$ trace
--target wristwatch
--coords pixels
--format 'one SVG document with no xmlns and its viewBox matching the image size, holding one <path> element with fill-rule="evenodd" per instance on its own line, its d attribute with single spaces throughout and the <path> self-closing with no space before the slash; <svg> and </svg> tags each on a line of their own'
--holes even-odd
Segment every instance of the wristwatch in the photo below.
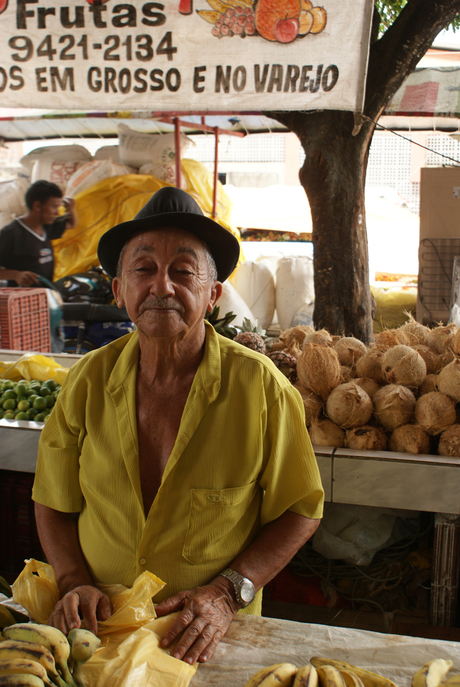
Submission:
<svg viewBox="0 0 460 687">
<path fill-rule="evenodd" d="M 255 595 L 255 589 L 254 585 L 250 580 L 231 568 L 227 568 L 219 574 L 229 580 L 233 584 L 235 599 L 243 608 L 247 607 L 254 599 Z"/>
</svg>

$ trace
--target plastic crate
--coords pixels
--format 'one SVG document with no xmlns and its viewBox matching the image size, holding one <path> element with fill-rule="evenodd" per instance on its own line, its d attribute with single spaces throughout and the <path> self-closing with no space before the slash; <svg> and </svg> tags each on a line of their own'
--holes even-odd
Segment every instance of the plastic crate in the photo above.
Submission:
<svg viewBox="0 0 460 687">
<path fill-rule="evenodd" d="M 40 352 L 51 352 L 51 343 L 48 300 L 46 289 L 36 288 L 0 288 L 0 348 L 12 350 Z"/>
</svg>

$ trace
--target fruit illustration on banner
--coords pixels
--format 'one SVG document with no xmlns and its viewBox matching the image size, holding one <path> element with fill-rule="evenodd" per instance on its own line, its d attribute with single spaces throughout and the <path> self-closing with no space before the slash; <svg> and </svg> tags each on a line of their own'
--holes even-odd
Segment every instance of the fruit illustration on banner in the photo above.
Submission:
<svg viewBox="0 0 460 687">
<path fill-rule="evenodd" d="M 8 5 L 8 0 L 0 0 L 0 14 L 4 12 L 7 9 Z"/>
<path fill-rule="evenodd" d="M 257 35 L 267 40 L 285 44 L 293 42 L 297 38 L 302 38 L 308 34 L 317 34 L 324 30 L 327 20 L 326 10 L 321 6 L 314 6 L 310 0 L 247 0 L 207 0 L 211 9 L 196 10 L 198 15 L 213 26 L 212 35 L 219 38 L 237 36 L 243 37 Z M 185 6 L 189 4 L 184 0 L 180 0 L 180 12 L 184 13 Z"/>
<path fill-rule="evenodd" d="M 87 2 L 91 5 L 102 5 L 109 1 L 107 0 L 87 0 Z"/>
</svg>

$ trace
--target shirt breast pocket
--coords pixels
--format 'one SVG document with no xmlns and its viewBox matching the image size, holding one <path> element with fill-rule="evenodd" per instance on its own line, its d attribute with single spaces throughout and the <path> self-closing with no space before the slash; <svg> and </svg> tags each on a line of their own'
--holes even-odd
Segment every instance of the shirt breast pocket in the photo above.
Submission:
<svg viewBox="0 0 460 687">
<path fill-rule="evenodd" d="M 259 530 L 259 516 L 262 497 L 262 490 L 256 481 L 248 485 L 220 490 L 196 489 L 191 489 L 191 499 L 187 529 L 182 554 L 191 564 L 201 564 L 216 560 L 233 558 L 246 548 Z"/>
</svg>

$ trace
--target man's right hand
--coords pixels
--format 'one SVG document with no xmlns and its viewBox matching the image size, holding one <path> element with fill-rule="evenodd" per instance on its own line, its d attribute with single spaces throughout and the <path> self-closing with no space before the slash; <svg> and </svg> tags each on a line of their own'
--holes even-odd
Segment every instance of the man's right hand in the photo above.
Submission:
<svg viewBox="0 0 460 687">
<path fill-rule="evenodd" d="M 41 283 L 40 282 L 38 275 L 30 271 L 11 271 L 12 273 L 14 272 L 14 276 L 8 277 L 10 279 L 14 280 L 18 285 L 26 287 Z"/>
<path fill-rule="evenodd" d="M 89 585 L 83 585 L 74 588 L 63 596 L 56 605 L 48 620 L 48 624 L 58 628 L 66 635 L 70 629 L 83 627 L 97 635 L 98 621 L 108 620 L 112 613 L 112 605 L 110 600 L 107 595 L 97 588 Z"/>
</svg>

